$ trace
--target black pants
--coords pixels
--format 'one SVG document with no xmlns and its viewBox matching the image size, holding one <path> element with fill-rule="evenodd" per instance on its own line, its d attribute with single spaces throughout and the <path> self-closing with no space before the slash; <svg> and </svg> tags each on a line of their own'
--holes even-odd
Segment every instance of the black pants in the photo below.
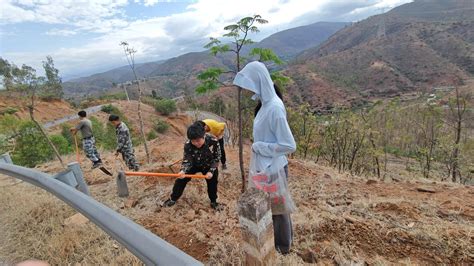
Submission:
<svg viewBox="0 0 474 266">
<path fill-rule="evenodd" d="M 206 179 L 208 191 L 208 195 L 211 202 L 216 202 L 218 197 L 217 195 L 218 179 L 218 170 L 216 169 L 211 179 Z M 171 200 L 176 201 L 181 197 L 187 184 L 191 179 L 192 178 L 185 178 L 181 179 L 177 178 L 175 182 L 172 192 L 171 196 Z M 186 174 L 195 174 L 199 172 L 200 172 L 205 175 L 210 170 L 206 169 L 202 169 L 192 167 Z"/>
<path fill-rule="evenodd" d="M 219 143 L 221 151 L 221 163 L 224 164 L 226 163 L 226 158 L 224 146 L 224 139 L 223 136 L 220 140 L 219 138 Z"/>
<path fill-rule="evenodd" d="M 272 217 L 274 229 L 274 239 L 275 247 L 277 251 L 283 254 L 288 254 L 291 248 L 293 237 L 293 233 L 292 222 L 290 214 L 284 214 L 280 215 L 273 215 Z"/>
</svg>

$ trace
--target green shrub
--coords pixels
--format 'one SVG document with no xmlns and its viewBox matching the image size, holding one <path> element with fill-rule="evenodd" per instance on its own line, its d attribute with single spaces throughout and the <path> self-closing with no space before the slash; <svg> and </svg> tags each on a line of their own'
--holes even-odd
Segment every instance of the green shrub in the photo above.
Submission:
<svg viewBox="0 0 474 266">
<path fill-rule="evenodd" d="M 21 122 L 19 119 L 12 115 L 8 114 L 7 114 L 0 117 L 0 133 L 7 135 L 7 136 L 16 134 L 19 130 L 19 124 L 20 126 Z"/>
<path fill-rule="evenodd" d="M 62 125 L 61 123 L 61 136 L 66 139 L 68 143 L 70 146 L 74 146 L 75 144 L 74 138 L 71 132 L 70 133 L 70 128 L 72 128 L 72 126 L 71 125 L 67 123 L 63 123 Z"/>
<path fill-rule="evenodd" d="M 125 92 L 117 92 L 115 93 L 111 93 L 100 96 L 99 99 L 104 100 L 127 100 L 127 96 L 126 96 Z"/>
<path fill-rule="evenodd" d="M 158 135 L 157 135 L 156 131 L 152 131 L 154 130 L 150 131 L 147 135 L 147 141 L 150 141 L 157 138 Z"/>
<path fill-rule="evenodd" d="M 166 121 L 159 119 L 156 123 L 154 127 L 154 130 L 155 128 L 156 132 L 161 133 L 161 134 L 166 132 L 169 128 L 169 124 Z"/>
<path fill-rule="evenodd" d="M 152 91 L 152 98 L 157 99 L 162 99 L 162 97 L 158 95 L 157 91 L 153 90 Z"/>
<path fill-rule="evenodd" d="M 21 122 L 20 129 L 21 134 L 16 138 L 15 148 L 12 154 L 12 158 L 15 164 L 16 164 L 28 167 L 33 167 L 40 163 L 46 162 L 52 158 L 53 152 L 44 137 L 41 133 L 36 127 L 34 123 L 30 121 Z"/>
<path fill-rule="evenodd" d="M 104 127 L 104 124 L 100 122 L 97 118 L 93 117 L 89 117 L 92 123 L 92 128 L 94 136 L 96 140 L 96 146 L 104 149 L 109 150 L 115 149 L 116 145 L 116 139 L 115 128 L 109 123 L 107 123 Z"/>
<path fill-rule="evenodd" d="M 19 111 L 17 108 L 13 107 L 8 107 L 4 109 L 1 113 L 2 115 L 9 114 L 7 115 L 12 115 Z"/>
<path fill-rule="evenodd" d="M 6 115 L 0 116 L 0 154 L 14 150 L 14 137 L 19 131 L 19 126 L 21 123 L 21 121 L 13 115 L 7 114 Z"/>
<path fill-rule="evenodd" d="M 116 107 L 110 104 L 106 105 L 105 105 L 101 107 L 101 111 L 109 114 L 121 115 L 121 111 Z"/>
<path fill-rule="evenodd" d="M 55 100 L 60 100 L 61 98 L 62 97 L 55 94 L 48 92 L 44 92 L 39 95 L 38 95 L 41 100 L 44 101 L 49 102 Z"/>
<path fill-rule="evenodd" d="M 150 106 L 155 107 L 157 102 L 157 99 L 155 99 L 152 97 L 147 96 L 143 96 L 141 99 L 141 101 L 142 103 Z"/>
<path fill-rule="evenodd" d="M 164 115 L 168 115 L 176 111 L 177 109 L 175 101 L 171 99 L 164 99 L 156 101 L 155 106 L 156 111 Z"/>
<path fill-rule="evenodd" d="M 63 155 L 71 153 L 73 151 L 73 147 L 70 144 L 66 138 L 61 135 L 51 135 L 50 138 L 52 142 L 55 146 L 60 154 Z"/>
<path fill-rule="evenodd" d="M 0 154 L 3 154 L 10 151 L 13 148 L 11 143 L 6 135 L 0 133 Z"/>
</svg>

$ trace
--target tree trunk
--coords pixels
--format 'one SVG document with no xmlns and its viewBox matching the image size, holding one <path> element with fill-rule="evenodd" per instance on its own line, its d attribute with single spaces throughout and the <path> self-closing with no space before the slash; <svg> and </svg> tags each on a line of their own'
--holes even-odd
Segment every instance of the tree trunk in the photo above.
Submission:
<svg viewBox="0 0 474 266">
<path fill-rule="evenodd" d="M 242 89 L 238 86 L 238 97 L 238 109 L 239 131 L 239 161 L 241 176 L 242 183 L 241 188 L 241 192 L 244 193 L 246 188 L 245 175 L 243 157 L 243 129 L 242 114 L 241 97 L 242 93 Z M 236 59 L 237 63 L 237 72 L 241 71 L 240 70 L 240 49 L 237 49 Z"/>
<path fill-rule="evenodd" d="M 310 128 L 308 135 L 306 139 L 306 147 L 304 149 L 304 159 L 308 158 L 307 157 L 307 153 L 309 149 L 309 144 L 311 140 L 313 133 L 313 128 Z"/>
<path fill-rule="evenodd" d="M 456 182 L 457 180 L 458 169 L 459 151 L 459 145 L 461 137 L 462 124 L 462 120 L 460 118 L 457 122 L 456 133 L 456 138 L 453 152 L 453 156 L 452 175 L 452 182 Z"/>
<path fill-rule="evenodd" d="M 452 176 L 452 182 L 456 182 L 457 181 L 458 171 L 459 149 L 459 145 L 461 137 L 462 125 L 462 113 L 463 113 L 461 109 L 459 92 L 457 88 L 456 89 L 456 107 L 457 111 L 456 136 L 453 152 Z"/>
<path fill-rule="evenodd" d="M 130 102 L 130 100 L 129 95 L 127 90 L 126 85 L 122 85 L 124 89 L 126 96 L 128 102 Z"/>
<path fill-rule="evenodd" d="M 239 86 L 238 91 L 238 109 L 239 109 L 238 113 L 239 117 L 238 116 L 239 122 L 239 160 L 241 175 L 242 182 L 241 191 L 242 193 L 245 192 L 246 185 L 245 182 L 245 175 L 243 157 L 243 126 L 242 117 L 241 98 L 242 90 Z"/>
<path fill-rule="evenodd" d="M 39 123 L 35 120 L 34 115 L 34 95 L 33 93 L 32 99 L 32 103 L 30 107 L 29 106 L 29 111 L 30 117 L 47 141 L 49 145 L 53 150 L 57 158 L 61 164 L 64 169 L 66 167 L 57 149 Z"/>
<path fill-rule="evenodd" d="M 369 135 L 369 140 L 371 144 L 374 151 L 373 159 L 374 159 L 376 166 L 376 171 L 378 179 L 381 179 L 380 166 L 379 159 L 377 155 L 376 147 L 375 140 L 374 142 L 372 131 Z"/>
<path fill-rule="evenodd" d="M 138 114 L 140 126 L 140 130 L 141 136 L 144 142 L 144 146 L 147 158 L 147 162 L 150 163 L 150 156 L 148 148 L 147 142 L 144 131 L 144 126 L 141 111 L 141 95 L 142 95 L 139 81 L 135 73 L 135 70 L 133 70 L 134 72 L 135 78 L 137 82 L 138 92 Z"/>
</svg>

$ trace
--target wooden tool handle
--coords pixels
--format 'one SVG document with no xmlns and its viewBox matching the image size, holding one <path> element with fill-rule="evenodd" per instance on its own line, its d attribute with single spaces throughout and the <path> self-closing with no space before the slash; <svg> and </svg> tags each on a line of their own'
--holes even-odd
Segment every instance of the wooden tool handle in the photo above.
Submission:
<svg viewBox="0 0 474 266">
<path fill-rule="evenodd" d="M 75 145 L 76 157 L 77 162 L 80 163 L 80 159 L 79 150 L 78 146 L 77 135 L 74 134 Z"/>
<path fill-rule="evenodd" d="M 167 173 L 162 173 L 144 172 L 130 172 L 126 171 L 128 172 L 124 172 L 126 176 L 142 176 L 161 177 L 177 177 L 181 176 L 179 174 Z M 184 177 L 187 178 L 207 178 L 207 175 L 199 175 L 185 174 Z"/>
</svg>

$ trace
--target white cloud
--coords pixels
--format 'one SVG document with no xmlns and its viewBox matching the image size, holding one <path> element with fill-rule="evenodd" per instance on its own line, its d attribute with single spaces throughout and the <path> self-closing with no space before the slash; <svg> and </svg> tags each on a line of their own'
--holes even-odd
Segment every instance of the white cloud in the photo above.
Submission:
<svg viewBox="0 0 474 266">
<path fill-rule="evenodd" d="M 108 0 L 96 1 L 72 0 L 56 1 L 26 0 L 10 1 L 0 0 L 2 5 L 7 7 L 11 14 L 7 16 L 2 15 L 0 20 L 6 23 L 15 23 L 21 21 L 36 21 L 71 25 L 76 28 L 65 30 L 52 29 L 46 34 L 67 36 L 75 34 L 78 30 L 102 33 L 99 37 L 92 39 L 88 44 L 78 47 L 60 49 L 46 53 L 31 52 L 13 53 L 6 53 L 6 57 L 19 64 L 23 63 L 41 67 L 41 62 L 48 54 L 52 56 L 61 72 L 69 76 L 73 73 L 126 64 L 119 42 L 126 41 L 137 50 L 136 59 L 139 62 L 170 58 L 191 51 L 200 51 L 210 36 L 217 37 L 224 33 L 223 27 L 234 22 L 244 16 L 259 14 L 270 22 L 260 26 L 262 33 L 250 37 L 256 41 L 275 31 L 323 20 L 355 20 L 361 17 L 378 13 L 381 8 L 392 7 L 401 3 L 409 2 L 409 0 L 355 0 L 351 1 L 331 0 L 264 0 L 226 0 L 199 0 L 189 6 L 185 12 L 162 17 L 127 21 L 123 17 L 123 7 L 127 4 L 127 0 Z M 158 0 L 141 0 L 144 5 L 155 5 Z"/>
<path fill-rule="evenodd" d="M 45 34 L 51 36 L 72 36 L 77 34 L 77 32 L 73 30 L 63 29 L 58 29 L 54 28 L 46 32 Z"/>
<path fill-rule="evenodd" d="M 3 24 L 9 24 L 25 22 L 39 22 L 51 24 L 61 24 L 73 26 L 91 31 L 104 32 L 104 28 L 111 30 L 115 25 L 122 26 L 127 22 L 123 19 L 118 18 L 123 14 L 122 8 L 128 4 L 128 0 L 102 0 L 98 1 L 76 0 L 49 0 L 0 0 L 1 10 L 0 22 Z M 108 23 L 111 19 L 115 23 Z M 120 23 L 116 22 L 120 20 Z"/>
<path fill-rule="evenodd" d="M 143 0 L 143 4 L 146 6 L 153 6 L 159 3 L 164 3 L 181 2 L 187 2 L 185 3 L 194 2 L 191 0 Z M 141 1 L 140 0 L 136 0 L 133 2 L 137 3 Z"/>
<path fill-rule="evenodd" d="M 152 6 L 160 2 L 159 0 L 145 0 L 143 1 L 145 6 Z"/>
</svg>

